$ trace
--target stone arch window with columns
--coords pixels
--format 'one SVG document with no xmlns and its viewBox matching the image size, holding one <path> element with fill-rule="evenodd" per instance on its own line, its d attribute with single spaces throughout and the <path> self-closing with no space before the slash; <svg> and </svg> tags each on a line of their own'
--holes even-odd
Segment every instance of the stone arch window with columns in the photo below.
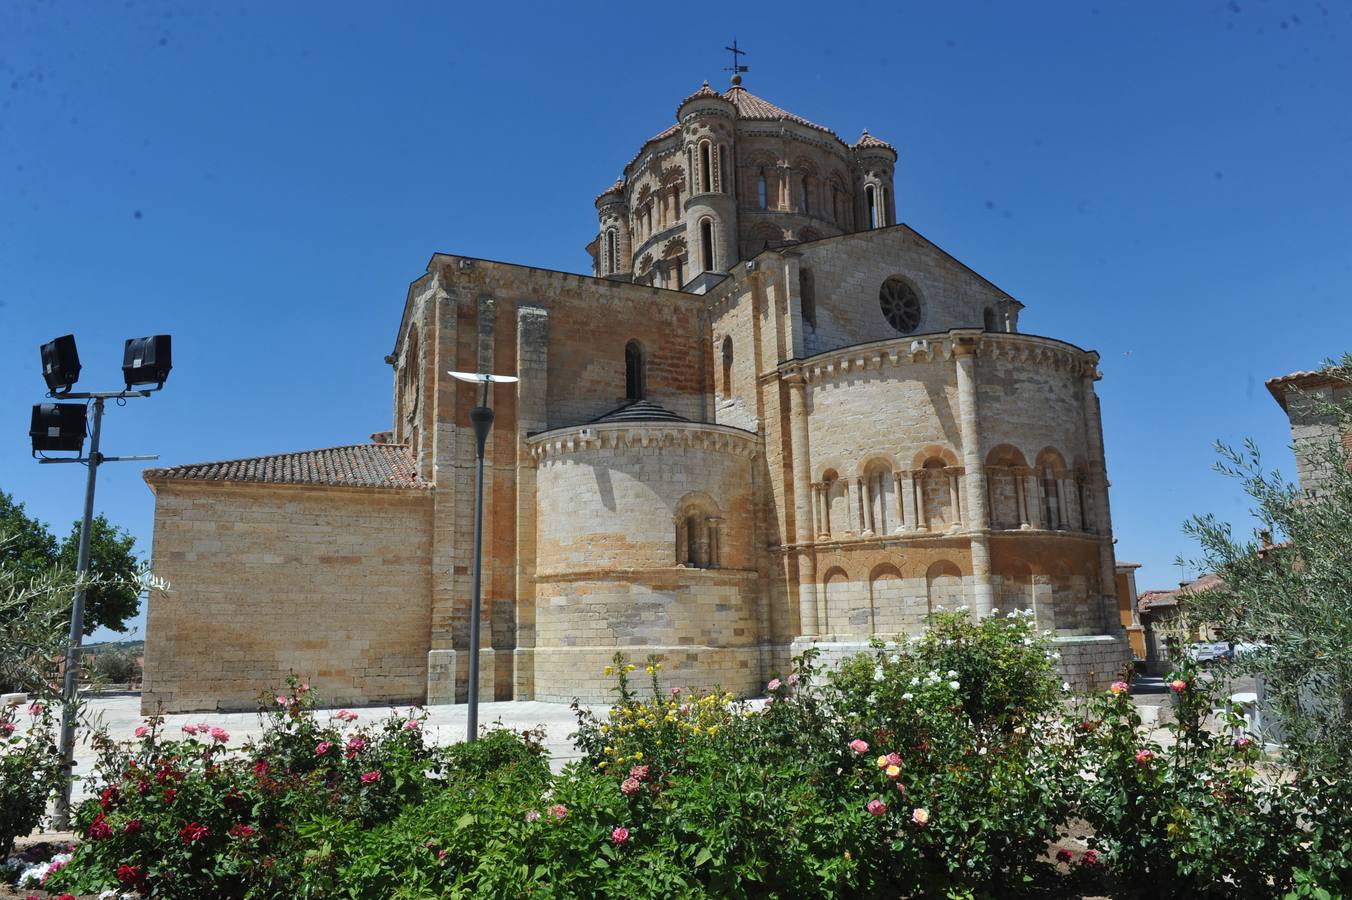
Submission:
<svg viewBox="0 0 1352 900">
<path fill-rule="evenodd" d="M 699 221 L 699 229 L 700 255 L 702 271 L 708 272 L 717 270 L 717 257 L 715 247 L 716 235 L 715 224 L 712 218 L 706 216 Z"/>
<path fill-rule="evenodd" d="M 915 518 L 907 520 L 916 522 L 916 530 L 934 532 L 959 530 L 963 526 L 964 500 L 963 496 L 965 471 L 960 465 L 955 453 L 950 449 L 932 445 L 921 450 L 915 455 L 911 472 L 912 480 L 912 494 L 915 511 Z"/>
<path fill-rule="evenodd" d="M 1082 530 L 1076 481 L 1060 452 L 1048 446 L 1038 454 L 1035 465 L 1042 496 L 1042 516 L 1045 529 L 1060 531 Z"/>
<path fill-rule="evenodd" d="M 993 448 L 987 455 L 985 469 L 987 487 L 989 524 L 992 529 L 1025 529 L 1041 527 L 1042 500 L 1038 478 L 1019 449 L 1009 444 L 1002 444 Z"/>
<path fill-rule="evenodd" d="M 722 517 L 717 503 L 706 494 L 698 492 L 685 495 L 679 502 L 674 520 L 675 532 L 675 558 L 677 566 L 704 569 L 715 569 L 721 566 Z"/>
<path fill-rule="evenodd" d="M 862 522 L 864 534 L 883 535 L 900 531 L 903 511 L 897 503 L 898 491 L 897 466 L 891 456 L 875 455 L 865 460 L 860 469 L 858 490 L 863 511 Z"/>
</svg>

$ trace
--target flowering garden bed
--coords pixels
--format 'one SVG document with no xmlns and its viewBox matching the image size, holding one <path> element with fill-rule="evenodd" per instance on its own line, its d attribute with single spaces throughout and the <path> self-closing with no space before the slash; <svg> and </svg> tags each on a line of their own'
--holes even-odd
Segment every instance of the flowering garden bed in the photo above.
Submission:
<svg viewBox="0 0 1352 900">
<path fill-rule="evenodd" d="M 118 891 L 165 897 L 974 897 L 1077 896 L 1204 897 L 1337 896 L 1346 886 L 1347 805 L 1337 802 L 1339 786 L 1259 773 L 1277 771 L 1251 742 L 1205 728 L 1214 700 L 1183 671 L 1174 687 L 1174 742 L 1167 748 L 1147 741 L 1124 685 L 1070 706 L 1052 671 L 1049 648 L 1022 614 L 975 621 L 956 613 L 936 615 L 928 635 L 901 648 L 862 654 L 829 677 L 819 677 L 809 656 L 768 686 L 769 703 L 755 710 L 726 695 L 662 687 L 659 662 L 650 661 L 640 689 L 634 665 L 616 659 L 614 706 L 604 720 L 579 710 L 579 761 L 552 776 L 537 733 L 489 730 L 479 742 L 440 748 L 425 742 L 420 712 L 371 724 L 346 711 L 322 720 L 314 711 L 318 699 L 299 682 L 267 704 L 265 735 L 237 752 L 224 749 L 228 736 L 204 723 L 171 735 L 152 717 L 129 744 L 101 741 L 96 796 L 77 810 L 80 841 L 70 861 L 47 877 L 46 890 L 79 894 Z"/>
</svg>

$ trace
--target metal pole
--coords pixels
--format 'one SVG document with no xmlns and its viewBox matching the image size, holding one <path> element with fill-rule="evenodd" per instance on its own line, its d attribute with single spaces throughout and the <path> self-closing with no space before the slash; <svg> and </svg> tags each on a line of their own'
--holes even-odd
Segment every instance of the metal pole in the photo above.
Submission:
<svg viewBox="0 0 1352 900">
<path fill-rule="evenodd" d="M 84 509 L 79 544 L 76 577 L 77 581 L 73 604 L 63 683 L 63 703 L 60 748 L 63 770 L 66 776 L 56 802 L 55 823 L 58 830 L 69 829 L 74 758 L 75 720 L 77 693 L 77 680 L 83 632 L 87 573 L 89 569 L 92 525 L 97 469 L 102 460 L 99 452 L 101 420 L 104 406 L 104 398 L 95 398 Z"/>
<path fill-rule="evenodd" d="M 472 573 L 472 593 L 470 617 L 468 706 L 467 713 L 467 743 L 477 739 L 477 728 L 479 693 L 480 636 L 480 608 L 482 552 L 483 489 L 485 444 L 494 419 L 493 411 L 488 405 L 489 382 L 484 381 L 482 405 L 471 409 L 470 416 L 475 433 L 477 448 L 475 505 L 474 547 Z"/>
</svg>

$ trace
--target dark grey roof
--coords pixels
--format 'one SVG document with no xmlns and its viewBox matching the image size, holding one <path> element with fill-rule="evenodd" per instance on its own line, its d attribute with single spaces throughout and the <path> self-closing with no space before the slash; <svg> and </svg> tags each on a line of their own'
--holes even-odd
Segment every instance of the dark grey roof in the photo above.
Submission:
<svg viewBox="0 0 1352 900">
<path fill-rule="evenodd" d="M 594 420 L 590 424 L 663 421 L 686 422 L 691 420 L 672 412 L 650 400 L 641 399 L 629 402 Z"/>
<path fill-rule="evenodd" d="M 413 456 L 408 447 L 400 444 L 360 444 L 346 446 L 232 460 L 147 469 L 143 474 L 146 480 L 168 479 L 219 483 L 238 482 L 413 489 L 429 488 L 430 484 L 419 477 Z"/>
</svg>

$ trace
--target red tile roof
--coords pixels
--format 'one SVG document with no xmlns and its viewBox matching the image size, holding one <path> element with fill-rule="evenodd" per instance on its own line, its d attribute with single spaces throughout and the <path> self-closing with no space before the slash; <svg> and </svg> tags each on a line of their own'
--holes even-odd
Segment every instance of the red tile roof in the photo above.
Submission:
<svg viewBox="0 0 1352 900">
<path fill-rule="evenodd" d="M 400 444 L 359 444 L 354 445 L 232 460 L 147 469 L 142 476 L 147 480 L 176 480 L 223 483 L 233 482 L 412 489 L 430 488 L 430 483 L 419 478 L 413 456 L 408 447 Z"/>
<path fill-rule="evenodd" d="M 694 93 L 687 97 L 678 104 L 678 114 L 680 107 L 693 100 L 705 98 L 723 99 L 723 95 L 710 87 L 709 82 L 705 80 L 701 88 Z"/>
<path fill-rule="evenodd" d="M 1265 385 L 1276 401 L 1285 409 L 1287 408 L 1286 388 L 1293 387 L 1299 390 L 1307 390 L 1328 385 L 1345 385 L 1346 383 L 1326 369 L 1317 371 L 1300 371 L 1267 380 Z"/>
<path fill-rule="evenodd" d="M 860 138 L 853 146 L 853 149 L 870 148 L 879 148 L 891 150 L 895 153 L 895 148 L 890 144 L 872 135 L 865 128 Z"/>
<path fill-rule="evenodd" d="M 789 112 L 766 100 L 751 93 L 739 84 L 735 84 L 723 96 L 733 103 L 740 118 L 756 120 L 787 120 L 822 131 L 838 138 L 832 130 Z"/>
<path fill-rule="evenodd" d="M 613 193 L 622 193 L 624 189 L 625 183 L 623 178 L 618 178 L 611 186 L 597 196 L 595 202 L 599 201 L 604 197 Z"/>
</svg>

